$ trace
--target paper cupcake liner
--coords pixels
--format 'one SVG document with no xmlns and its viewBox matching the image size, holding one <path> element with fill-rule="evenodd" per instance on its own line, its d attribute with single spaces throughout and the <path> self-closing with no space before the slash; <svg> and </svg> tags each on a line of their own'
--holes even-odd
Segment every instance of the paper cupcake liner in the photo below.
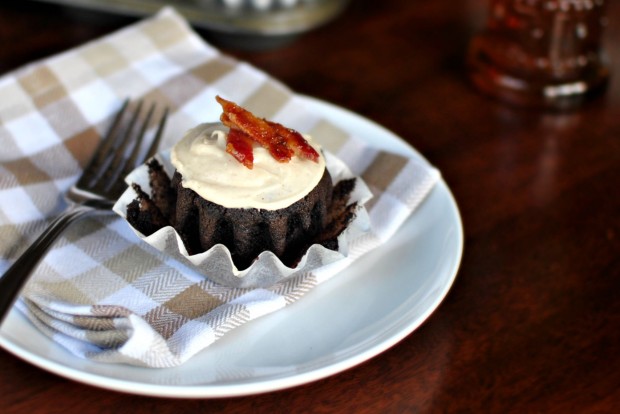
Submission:
<svg viewBox="0 0 620 414">
<path fill-rule="evenodd" d="M 287 267 L 272 251 L 263 251 L 248 269 L 238 270 L 234 264 L 229 249 L 221 243 L 202 253 L 189 255 L 179 233 L 171 226 L 164 227 L 149 236 L 144 235 L 128 223 L 130 227 L 138 237 L 156 249 L 194 268 L 202 275 L 212 281 L 221 285 L 238 288 L 252 288 L 267 287 L 299 274 L 316 270 L 347 258 L 349 241 L 370 232 L 370 220 L 364 204 L 372 197 L 372 193 L 362 179 L 353 175 L 347 166 L 333 154 L 324 151 L 326 166 L 334 183 L 345 179 L 356 178 L 355 186 L 350 196 L 349 203 L 357 203 L 354 217 L 347 227 L 338 237 L 339 250 L 335 251 L 318 244 L 312 245 L 294 268 Z M 130 183 L 136 183 L 146 192 L 150 194 L 148 167 L 145 163 L 133 171 L 124 179 L 130 185 L 115 204 L 113 210 L 126 220 L 127 205 L 133 201 L 137 195 Z M 170 150 L 155 155 L 169 175 L 171 177 L 174 169 L 170 161 Z"/>
</svg>

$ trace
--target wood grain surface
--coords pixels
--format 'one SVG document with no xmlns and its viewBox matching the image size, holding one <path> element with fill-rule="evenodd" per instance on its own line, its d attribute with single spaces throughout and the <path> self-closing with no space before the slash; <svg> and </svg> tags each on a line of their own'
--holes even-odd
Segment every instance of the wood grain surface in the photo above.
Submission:
<svg viewBox="0 0 620 414">
<path fill-rule="evenodd" d="M 182 413 L 186 412 L 327 413 L 613 413 L 620 409 L 620 92 L 620 2 L 609 2 L 609 26 L 604 37 L 612 66 L 612 79 L 605 94 L 574 111 L 559 114 L 512 107 L 479 94 L 469 83 L 464 66 L 467 42 L 483 26 L 487 3 L 482 0 L 353 0 L 345 13 L 332 22 L 276 49 L 255 51 L 220 45 L 224 52 L 251 63 L 299 92 L 340 105 L 375 121 L 407 140 L 441 170 L 459 205 L 465 228 L 465 251 L 457 280 L 444 302 L 422 327 L 381 355 L 337 375 L 296 388 L 254 396 L 228 399 L 182 400 L 143 397 L 100 389 L 68 380 L 41 370 L 0 349 L 0 413 Z M 135 18 L 72 10 L 44 3 L 12 0 L 0 3 L 0 74 L 95 38 L 134 22 Z"/>
</svg>

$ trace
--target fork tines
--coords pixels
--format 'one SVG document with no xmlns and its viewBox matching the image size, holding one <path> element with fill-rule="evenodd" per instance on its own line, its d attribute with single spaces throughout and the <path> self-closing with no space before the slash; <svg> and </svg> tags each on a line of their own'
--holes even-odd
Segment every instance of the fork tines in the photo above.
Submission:
<svg viewBox="0 0 620 414">
<path fill-rule="evenodd" d="M 123 178 L 137 166 L 137 160 L 146 160 L 154 155 L 158 147 L 169 109 L 165 108 L 155 131 L 150 132 L 150 123 L 156 108 L 154 103 L 150 105 L 147 111 L 143 111 L 143 104 L 142 100 L 131 106 L 129 99 L 125 99 L 108 132 L 99 145 L 77 185 L 81 189 L 98 193 L 107 193 L 111 197 L 117 197 L 126 187 Z M 144 138 L 150 133 L 154 134 L 152 139 L 147 140 L 147 144 L 143 145 Z"/>
</svg>

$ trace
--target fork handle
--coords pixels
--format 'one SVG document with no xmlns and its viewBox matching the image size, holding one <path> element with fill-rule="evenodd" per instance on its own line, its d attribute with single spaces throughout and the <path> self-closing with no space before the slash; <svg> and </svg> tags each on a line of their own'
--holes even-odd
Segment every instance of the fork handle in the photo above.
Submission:
<svg viewBox="0 0 620 414">
<path fill-rule="evenodd" d="M 93 210 L 91 207 L 80 205 L 72 204 L 53 220 L 47 228 L 17 260 L 5 273 L 0 279 L 0 324 L 2 323 L 15 301 L 21 289 L 28 279 L 33 270 L 37 267 L 40 261 L 49 248 L 61 233 L 73 222 L 85 214 Z"/>
</svg>

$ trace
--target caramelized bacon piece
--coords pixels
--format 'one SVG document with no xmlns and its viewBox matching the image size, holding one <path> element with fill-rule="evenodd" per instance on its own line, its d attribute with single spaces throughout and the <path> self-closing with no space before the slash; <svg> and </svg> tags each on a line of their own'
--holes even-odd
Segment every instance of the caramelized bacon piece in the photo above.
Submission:
<svg viewBox="0 0 620 414">
<path fill-rule="evenodd" d="M 262 139 L 257 139 L 259 133 L 252 129 L 247 123 L 245 127 L 241 127 L 230 118 L 228 114 L 223 113 L 220 118 L 223 124 L 229 127 L 231 131 L 233 130 L 237 130 L 243 133 L 254 141 L 258 142 L 261 146 L 265 147 L 276 160 L 280 162 L 287 162 L 291 159 L 293 152 L 286 144 L 284 140 L 269 140 L 268 138 Z M 258 120 L 263 122 L 263 120 Z"/>
<path fill-rule="evenodd" d="M 252 149 L 253 140 L 248 135 L 237 129 L 231 128 L 227 138 L 226 152 L 230 154 L 241 163 L 249 169 L 253 169 L 253 147 Z"/>
<path fill-rule="evenodd" d="M 313 161 L 318 162 L 319 155 L 316 151 L 306 140 L 300 133 L 292 129 L 283 126 L 283 125 L 273 122 L 267 121 L 269 125 L 273 128 L 278 135 L 284 138 L 289 148 L 292 148 L 295 154 L 296 155 Z"/>
<path fill-rule="evenodd" d="M 220 118 L 223 124 L 232 129 L 239 129 L 248 135 L 262 146 L 266 148 L 275 159 L 280 162 L 287 162 L 291 159 L 293 152 L 286 144 L 286 142 L 282 137 L 276 136 L 273 130 L 266 121 L 256 117 L 250 112 L 232 102 L 226 100 L 218 96 L 215 98 L 222 106 L 224 111 Z"/>
<path fill-rule="evenodd" d="M 295 155 L 317 162 L 319 157 L 317 152 L 308 143 L 300 133 L 276 123 L 267 121 L 256 117 L 252 113 L 237 105 L 216 95 L 216 99 L 223 109 L 223 113 L 220 119 L 227 126 L 232 130 L 239 130 L 246 134 L 261 145 L 266 148 L 275 159 L 280 162 L 288 162 L 294 154 Z"/>
</svg>

